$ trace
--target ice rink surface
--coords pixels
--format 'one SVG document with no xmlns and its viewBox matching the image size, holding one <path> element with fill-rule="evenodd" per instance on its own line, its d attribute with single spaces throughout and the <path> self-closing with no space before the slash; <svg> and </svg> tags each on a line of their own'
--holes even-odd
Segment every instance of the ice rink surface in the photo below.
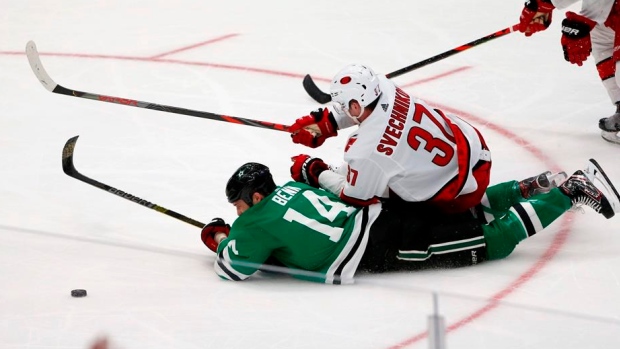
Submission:
<svg viewBox="0 0 620 349">
<path fill-rule="evenodd" d="M 217 216 L 233 221 L 235 212 L 222 193 L 227 179 L 238 166 L 250 160 L 268 164 L 280 184 L 289 179 L 290 156 L 306 152 L 339 164 L 347 132 L 316 150 L 293 144 L 284 132 L 69 97 L 47 92 L 34 77 L 24 53 L 27 41 L 35 40 L 48 73 L 59 83 L 72 89 L 277 123 L 288 124 L 318 106 L 302 89 L 301 78 L 309 72 L 324 91 L 329 78 L 346 64 L 360 61 L 383 75 L 517 23 L 523 1 L 321 1 L 303 2 L 271 0 L 234 2 L 204 1 L 6 1 L 0 14 L 0 318 L 0 348 L 87 348 L 97 337 L 108 336 L 115 348 L 427 348 L 427 317 L 432 313 L 434 293 L 447 326 L 447 348 L 617 348 L 620 344 L 620 217 L 608 221 L 587 208 L 585 214 L 569 213 L 541 233 L 521 243 L 509 258 L 469 268 L 358 276 L 355 286 L 333 286 L 297 281 L 289 277 L 264 274 L 242 283 L 221 281 L 213 271 L 214 254 L 203 246 L 195 227 L 104 192 L 65 175 L 61 168 L 61 149 L 68 138 L 81 135 L 75 153 L 76 167 L 85 175 L 203 222 Z M 590 58 L 582 68 L 565 63 L 559 42 L 562 11 L 556 12 L 550 29 L 528 39 L 516 32 L 394 79 L 408 92 L 442 109 L 462 116 L 482 130 L 493 152 L 493 183 L 522 178 L 550 169 L 574 172 L 593 156 L 613 180 L 620 185 L 620 147 L 600 139 L 597 122 L 614 111 Z M 87 289 L 87 298 L 70 298 L 71 289 Z"/>
</svg>

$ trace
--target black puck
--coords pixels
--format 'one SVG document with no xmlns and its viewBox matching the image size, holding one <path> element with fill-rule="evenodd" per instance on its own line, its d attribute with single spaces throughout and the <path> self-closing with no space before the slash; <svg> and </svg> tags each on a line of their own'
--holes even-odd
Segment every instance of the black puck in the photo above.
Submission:
<svg viewBox="0 0 620 349">
<path fill-rule="evenodd" d="M 87 291 L 83 289 L 75 289 L 71 291 L 71 296 L 74 297 L 85 297 L 87 295 Z"/>
</svg>

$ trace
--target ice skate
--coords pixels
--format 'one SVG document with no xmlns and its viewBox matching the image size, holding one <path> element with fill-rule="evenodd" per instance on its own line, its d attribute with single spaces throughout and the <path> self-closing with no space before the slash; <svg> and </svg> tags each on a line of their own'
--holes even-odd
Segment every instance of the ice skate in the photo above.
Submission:
<svg viewBox="0 0 620 349">
<path fill-rule="evenodd" d="M 596 160 L 590 159 L 587 164 L 584 172 L 589 179 L 607 198 L 612 208 L 614 213 L 620 213 L 620 194 Z"/>
<path fill-rule="evenodd" d="M 601 131 L 601 137 L 605 140 L 612 143 L 619 144 L 620 144 L 620 132 L 613 132 Z"/>
<path fill-rule="evenodd" d="M 616 113 L 609 117 L 600 119 L 599 122 L 599 127 L 602 131 L 601 136 L 603 139 L 612 143 L 620 144 L 620 104 L 617 104 L 617 108 Z"/>
<path fill-rule="evenodd" d="M 536 176 L 530 177 L 519 182 L 519 187 L 523 198 L 528 199 L 535 195 L 547 193 L 552 189 L 558 187 L 569 176 L 564 172 L 560 172 L 553 175 L 551 171 L 546 171 Z"/>
<path fill-rule="evenodd" d="M 578 207 L 585 205 L 590 207 L 608 219 L 613 217 L 620 208 L 620 196 L 615 188 L 602 169 L 594 159 L 590 159 L 585 169 L 577 171 L 558 187 L 560 190 L 571 199 L 574 207 Z"/>
<path fill-rule="evenodd" d="M 620 113 L 616 111 L 616 113 L 609 117 L 600 119 L 599 122 L 599 128 L 604 131 L 609 132 L 620 132 Z"/>
</svg>

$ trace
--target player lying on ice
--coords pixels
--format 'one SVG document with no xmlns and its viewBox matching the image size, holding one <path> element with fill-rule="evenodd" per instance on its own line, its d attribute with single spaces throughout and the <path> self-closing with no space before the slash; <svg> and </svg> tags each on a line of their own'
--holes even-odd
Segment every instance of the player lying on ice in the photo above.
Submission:
<svg viewBox="0 0 620 349">
<path fill-rule="evenodd" d="M 206 246 L 217 253 L 214 270 L 221 278 L 238 281 L 250 277 L 266 264 L 283 266 L 294 276 L 302 279 L 334 284 L 351 284 L 356 270 L 372 273 L 433 267 L 452 267 L 472 265 L 488 260 L 506 258 L 519 242 L 538 233 L 574 206 L 587 205 L 608 219 L 620 210 L 620 196 L 603 171 L 594 160 L 589 160 L 585 170 L 579 170 L 558 186 L 547 180 L 549 172 L 520 182 L 510 181 L 489 187 L 481 204 L 474 209 L 463 213 L 446 215 L 428 205 L 391 200 L 362 207 L 354 207 L 343 202 L 335 194 L 317 187 L 316 179 L 307 183 L 289 182 L 277 188 L 267 167 L 257 163 L 245 163 L 230 178 L 226 187 L 227 200 L 234 205 L 239 216 L 231 227 L 218 217 L 203 228 L 201 237 Z M 305 173 L 306 178 L 314 177 Z"/>
</svg>

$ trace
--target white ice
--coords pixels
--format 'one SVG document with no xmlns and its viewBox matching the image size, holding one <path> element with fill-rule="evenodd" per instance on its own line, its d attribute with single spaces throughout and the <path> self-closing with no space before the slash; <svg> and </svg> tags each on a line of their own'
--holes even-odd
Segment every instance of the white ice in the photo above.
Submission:
<svg viewBox="0 0 620 349">
<path fill-rule="evenodd" d="M 75 153 L 75 164 L 83 174 L 205 223 L 217 215 L 232 222 L 236 214 L 223 195 L 224 183 L 237 167 L 250 160 L 270 165 L 279 184 L 289 180 L 290 156 L 306 152 L 337 164 L 341 160 L 344 135 L 315 150 L 292 144 L 287 133 L 70 97 L 47 92 L 34 77 L 23 51 L 28 40 L 35 40 L 49 74 L 60 84 L 77 90 L 285 124 L 317 107 L 300 86 L 303 75 L 310 72 L 325 91 L 327 79 L 347 63 L 362 62 L 385 74 L 517 23 L 523 1 L 455 0 L 377 2 L 364 0 L 318 1 L 83 1 L 3 0 L 0 21 L 0 348 L 87 348 L 97 337 L 108 337 L 117 348 L 427 348 L 426 319 L 433 311 L 432 294 L 438 295 L 440 314 L 446 319 L 447 348 L 617 348 L 620 344 L 620 218 L 607 220 L 587 208 L 585 214 L 569 213 L 543 232 L 521 243 L 509 258 L 469 268 L 381 275 L 360 275 L 355 286 L 331 286 L 298 281 L 284 276 L 262 275 L 240 284 L 221 280 L 213 273 L 214 254 L 201 245 L 198 228 L 67 177 L 61 170 L 61 149 L 68 138 L 81 135 Z M 443 109 L 461 115 L 483 131 L 494 154 L 493 182 L 524 178 L 548 169 L 572 172 L 594 157 L 620 185 L 619 147 L 600 139 L 597 120 L 614 112 L 590 58 L 582 68 L 565 63 L 559 42 L 562 11 L 557 11 L 550 29 L 529 38 L 515 32 L 395 79 L 407 91 Z M 71 289 L 87 289 L 87 298 L 70 298 Z"/>
</svg>

